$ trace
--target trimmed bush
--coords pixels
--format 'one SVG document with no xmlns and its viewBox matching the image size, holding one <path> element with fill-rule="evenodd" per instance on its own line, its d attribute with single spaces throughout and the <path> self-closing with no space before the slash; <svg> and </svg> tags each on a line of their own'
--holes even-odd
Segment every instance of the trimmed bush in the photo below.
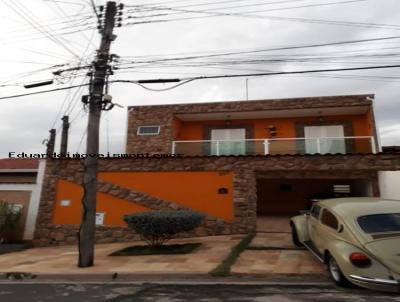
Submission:
<svg viewBox="0 0 400 302">
<path fill-rule="evenodd" d="M 197 212 L 191 211 L 151 211 L 147 212 L 143 212 L 125 215 L 124 220 L 130 228 L 131 228 L 137 233 L 151 246 L 160 246 L 177 234 L 183 232 L 191 231 L 200 225 L 205 216 Z"/>
</svg>

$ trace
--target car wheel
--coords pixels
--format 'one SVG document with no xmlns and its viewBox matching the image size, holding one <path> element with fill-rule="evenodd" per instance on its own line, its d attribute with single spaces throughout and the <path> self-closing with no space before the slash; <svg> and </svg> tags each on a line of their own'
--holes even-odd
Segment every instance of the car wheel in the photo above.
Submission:
<svg viewBox="0 0 400 302">
<path fill-rule="evenodd" d="M 299 239 L 298 236 L 296 228 L 293 224 L 291 227 L 292 239 L 293 244 L 298 247 L 302 247 L 303 245 Z"/>
<path fill-rule="evenodd" d="M 327 262 L 328 270 L 329 274 L 331 278 L 337 286 L 346 287 L 350 287 L 351 283 L 346 279 L 341 270 L 335 259 L 331 256 L 329 255 Z"/>
</svg>

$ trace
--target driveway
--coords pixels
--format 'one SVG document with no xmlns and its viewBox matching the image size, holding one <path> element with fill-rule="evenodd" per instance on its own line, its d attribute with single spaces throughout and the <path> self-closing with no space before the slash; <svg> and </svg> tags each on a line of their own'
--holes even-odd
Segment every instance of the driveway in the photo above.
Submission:
<svg viewBox="0 0 400 302">
<path fill-rule="evenodd" d="M 325 266 L 312 256 L 310 252 L 304 249 L 294 246 L 292 242 L 289 221 L 289 217 L 285 216 L 265 216 L 257 218 L 257 234 L 250 244 L 249 249 L 245 250 L 233 266 L 231 272 L 237 275 L 245 275 L 245 274 L 275 277 L 275 279 L 280 277 L 276 275 L 301 275 L 305 277 L 310 277 L 326 279 L 328 275 Z"/>
</svg>

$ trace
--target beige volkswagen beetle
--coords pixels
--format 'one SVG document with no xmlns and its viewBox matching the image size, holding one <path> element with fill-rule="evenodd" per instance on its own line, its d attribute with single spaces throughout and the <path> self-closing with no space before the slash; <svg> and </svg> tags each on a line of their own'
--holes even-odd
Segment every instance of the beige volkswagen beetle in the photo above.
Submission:
<svg viewBox="0 0 400 302">
<path fill-rule="evenodd" d="M 400 292 L 400 201 L 374 198 L 342 198 L 324 200 L 314 204 L 309 212 L 292 218 L 290 222 L 292 229 L 292 236 L 294 244 L 298 246 L 304 246 L 322 262 L 327 265 L 330 276 L 337 285 L 345 286 L 351 283 L 371 289 Z"/>
</svg>

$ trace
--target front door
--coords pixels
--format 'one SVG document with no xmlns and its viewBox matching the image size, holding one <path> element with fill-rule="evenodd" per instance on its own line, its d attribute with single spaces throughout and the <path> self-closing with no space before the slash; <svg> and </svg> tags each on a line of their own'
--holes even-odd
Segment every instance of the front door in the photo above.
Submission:
<svg viewBox="0 0 400 302">
<path fill-rule="evenodd" d="M 333 154 L 340 153 L 345 154 L 345 148 L 344 129 L 342 125 L 329 125 L 327 126 L 310 126 L 304 127 L 305 138 L 305 153 L 309 154 L 313 154 L 317 153 L 324 154 L 329 153 Z"/>
<path fill-rule="evenodd" d="M 235 129 L 212 129 L 211 134 L 211 155 L 245 155 L 246 151 L 246 147 L 245 138 L 246 133 L 244 128 L 239 128 Z"/>
</svg>

